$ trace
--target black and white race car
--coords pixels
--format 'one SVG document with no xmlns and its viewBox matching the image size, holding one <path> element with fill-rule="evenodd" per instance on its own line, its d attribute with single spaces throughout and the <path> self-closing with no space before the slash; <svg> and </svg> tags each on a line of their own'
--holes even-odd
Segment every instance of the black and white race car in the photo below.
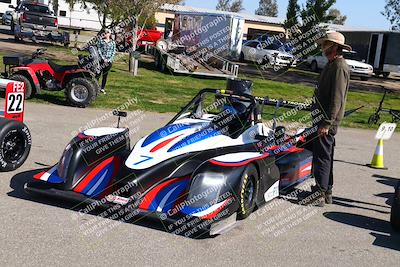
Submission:
<svg viewBox="0 0 400 267">
<path fill-rule="evenodd" d="M 31 149 L 32 140 L 30 132 L 27 126 L 22 122 L 24 110 L 24 87 L 22 83 L 3 79 L 0 79 L 0 87 L 8 88 L 5 94 L 6 97 L 5 102 L 5 111 L 0 113 L 0 172 L 13 171 L 22 166 L 28 157 Z"/>
<path fill-rule="evenodd" d="M 304 147 L 305 139 L 301 134 L 294 137 L 286 135 L 283 127 L 267 127 L 261 120 L 262 105 L 297 107 L 302 104 L 254 97 L 250 94 L 251 81 L 229 81 L 229 90 L 203 89 L 165 126 L 139 140 L 131 150 L 128 128 L 102 128 L 90 129 L 80 133 L 68 144 L 59 162 L 49 170 L 36 174 L 31 181 L 25 184 L 25 190 L 29 193 L 105 206 L 119 205 L 136 213 L 158 218 L 174 226 L 167 229 L 176 231 L 177 221 L 184 223 L 192 228 L 200 225 L 212 234 L 217 234 L 236 222 L 249 216 L 257 207 L 279 196 L 281 190 L 299 183 L 311 176 L 312 153 Z"/>
</svg>

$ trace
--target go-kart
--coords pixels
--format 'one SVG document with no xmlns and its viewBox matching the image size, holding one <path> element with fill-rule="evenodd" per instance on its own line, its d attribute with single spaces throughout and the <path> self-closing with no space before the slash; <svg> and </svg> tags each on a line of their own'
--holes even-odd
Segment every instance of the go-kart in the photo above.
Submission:
<svg viewBox="0 0 400 267">
<path fill-rule="evenodd" d="M 64 90 L 68 102 L 73 106 L 85 108 L 92 103 L 98 95 L 99 91 L 99 85 L 92 70 L 78 65 L 59 65 L 51 60 L 41 58 L 39 57 L 45 53 L 46 49 L 40 48 L 30 56 L 19 55 L 3 57 L 3 62 L 5 66 L 5 70 L 4 77 L 12 80 L 24 82 L 26 85 L 26 91 L 25 98 L 32 98 L 42 90 L 55 91 L 59 91 Z"/>
<path fill-rule="evenodd" d="M 400 232 L 400 183 L 399 181 L 396 187 L 395 194 L 391 210 L 391 224 L 393 229 L 399 232 Z"/>
<path fill-rule="evenodd" d="M 22 166 L 28 157 L 31 149 L 32 140 L 30 132 L 27 126 L 22 121 L 23 115 L 24 100 L 23 94 L 19 94 L 19 99 L 18 94 L 12 93 L 8 98 L 6 93 L 6 100 L 5 111 L 0 113 L 0 172 L 13 171 Z M 0 87 L 5 87 L 14 82 L 12 81 L 0 79 Z"/>
<path fill-rule="evenodd" d="M 302 135 L 288 136 L 281 127 L 268 128 L 261 120 L 262 106 L 269 105 L 280 107 L 297 107 L 303 104 L 255 97 L 250 94 L 248 81 L 229 81 L 229 90 L 203 89 L 165 126 L 139 140 L 131 150 L 128 128 L 99 128 L 86 130 L 78 134 L 67 146 L 59 162 L 52 168 L 34 175 L 24 186 L 26 192 L 85 203 L 95 206 L 109 207 L 120 205 L 124 210 L 129 209 L 137 215 L 144 215 L 163 220 L 170 230 L 178 233 L 189 225 L 191 229 L 200 225 L 212 235 L 220 233 L 239 220 L 248 217 L 257 207 L 279 196 L 280 192 L 309 178 L 311 173 L 312 153 L 304 147 L 305 139 Z M 119 117 L 127 114 L 118 112 Z"/>
</svg>

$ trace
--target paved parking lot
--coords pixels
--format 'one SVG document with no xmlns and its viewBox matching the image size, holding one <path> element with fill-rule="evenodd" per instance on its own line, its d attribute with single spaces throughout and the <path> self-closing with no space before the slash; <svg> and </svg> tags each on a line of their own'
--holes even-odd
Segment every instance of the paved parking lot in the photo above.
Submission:
<svg viewBox="0 0 400 267">
<path fill-rule="evenodd" d="M 400 145 L 400 135 L 396 134 L 393 139 L 385 143 L 385 163 L 390 170 L 375 170 L 363 166 L 370 161 L 376 145 L 373 131 L 348 129 L 342 129 L 338 135 L 335 168 L 335 179 L 334 204 L 323 208 L 306 208 L 286 201 L 276 200 L 256 211 L 252 217 L 241 222 L 227 234 L 213 238 L 196 240 L 170 234 L 163 231 L 153 223 L 144 220 L 139 224 L 123 223 L 97 237 L 96 233 L 84 235 L 80 228 L 85 222 L 94 219 L 94 215 L 77 216 L 71 206 L 50 200 L 33 198 L 25 194 L 22 187 L 33 170 L 54 164 L 59 158 L 64 147 L 71 138 L 72 132 L 93 121 L 100 121 L 108 111 L 93 109 L 77 109 L 59 106 L 28 103 L 26 111 L 27 121 L 33 136 L 33 149 L 28 161 L 20 170 L 12 173 L 0 173 L 0 187 L 1 237 L 0 266 L 74 265 L 139 265 L 148 266 L 163 265 L 202 266 L 206 265 L 289 266 L 321 265 L 330 266 L 397 266 L 400 261 L 400 235 L 392 232 L 389 223 L 391 198 L 394 191 L 393 187 L 399 178 L 400 168 L 398 161 Z M 144 113 L 144 118 L 131 128 L 136 132 L 133 138 L 137 139 L 169 120 L 173 114 Z M 115 125 L 115 118 L 107 118 L 97 126 Z M 98 218 L 106 224 L 108 219 Z"/>
</svg>

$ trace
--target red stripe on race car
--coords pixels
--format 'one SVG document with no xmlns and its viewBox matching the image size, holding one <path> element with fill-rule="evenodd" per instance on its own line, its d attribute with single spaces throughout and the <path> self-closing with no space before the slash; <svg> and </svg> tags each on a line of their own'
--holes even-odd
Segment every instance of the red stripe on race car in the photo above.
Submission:
<svg viewBox="0 0 400 267">
<path fill-rule="evenodd" d="M 151 153 L 152 151 L 152 153 L 164 147 L 177 138 L 181 136 L 182 135 L 177 135 L 179 136 L 176 136 L 172 138 L 166 140 L 160 143 L 150 150 Z"/>
<path fill-rule="evenodd" d="M 208 161 L 215 165 L 229 167 L 238 167 L 246 165 L 256 160 L 264 159 L 270 155 L 271 154 L 267 153 L 261 156 L 243 161 L 239 162 L 224 162 L 212 159 Z"/>
<path fill-rule="evenodd" d="M 179 179 L 180 178 L 175 178 L 162 183 L 154 188 L 149 192 L 147 193 L 143 199 L 143 200 L 139 207 L 140 209 L 144 209 L 147 210 L 150 206 L 151 203 L 159 192 L 166 187 L 178 181 Z"/>
<path fill-rule="evenodd" d="M 100 199 L 101 199 L 112 193 L 112 187 L 114 180 L 114 179 L 117 175 L 120 169 L 121 163 L 121 161 L 119 157 L 115 157 L 113 162 L 114 164 L 114 169 L 111 177 L 108 184 L 107 185 L 105 189 L 101 195 L 100 194 Z"/>
<path fill-rule="evenodd" d="M 46 172 L 44 171 L 42 172 L 41 172 L 33 176 L 34 179 L 40 180 L 45 173 L 46 175 Z"/>
<path fill-rule="evenodd" d="M 217 209 L 211 213 L 200 217 L 201 219 L 206 220 L 213 219 L 219 212 L 223 210 L 224 206 L 225 208 L 226 206 L 230 200 L 231 199 L 226 199 L 228 200 L 225 200 L 223 204 Z"/>
<path fill-rule="evenodd" d="M 107 159 L 94 168 L 93 171 L 90 172 L 74 189 L 75 192 L 82 192 L 84 189 L 98 173 L 114 160 L 114 157 L 111 157 Z"/>
</svg>

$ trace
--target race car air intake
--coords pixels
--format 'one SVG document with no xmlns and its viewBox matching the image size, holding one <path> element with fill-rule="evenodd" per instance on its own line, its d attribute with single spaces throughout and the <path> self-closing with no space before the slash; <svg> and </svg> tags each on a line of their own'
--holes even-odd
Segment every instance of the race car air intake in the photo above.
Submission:
<svg viewBox="0 0 400 267">
<path fill-rule="evenodd" d="M 228 79 L 227 88 L 227 90 L 230 90 L 234 92 L 234 93 L 243 94 L 247 94 L 252 95 L 252 92 L 253 82 L 249 80 L 232 79 Z"/>
</svg>

